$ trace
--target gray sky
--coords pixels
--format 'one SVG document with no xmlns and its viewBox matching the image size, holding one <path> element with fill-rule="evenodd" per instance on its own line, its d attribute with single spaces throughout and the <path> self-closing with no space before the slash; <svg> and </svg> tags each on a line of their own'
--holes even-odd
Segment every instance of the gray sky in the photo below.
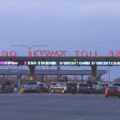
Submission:
<svg viewBox="0 0 120 120">
<path fill-rule="evenodd" d="M 83 50 L 84 49 L 88 50 L 90 49 L 97 50 L 102 53 L 109 49 L 113 49 L 114 50 L 119 49 L 120 33 L 120 0 L 0 0 L 0 38 L 1 42 L 0 47 L 5 48 L 10 47 L 10 44 L 25 44 L 29 45 L 38 44 L 48 44 L 49 48 L 60 49 L 64 49 L 70 47 Z"/>
<path fill-rule="evenodd" d="M 105 55 L 109 49 L 116 50 L 120 50 L 120 0 L 0 0 L 0 39 L 1 43 L 0 46 L 0 50 L 9 49 L 15 49 L 9 45 L 14 44 L 27 44 L 25 45 L 45 44 L 49 45 L 47 49 L 65 49 L 71 47 L 74 49 L 85 50 L 97 50 L 100 55 Z M 23 52 L 24 49 L 19 48 L 15 48 L 19 52 Z"/>
</svg>

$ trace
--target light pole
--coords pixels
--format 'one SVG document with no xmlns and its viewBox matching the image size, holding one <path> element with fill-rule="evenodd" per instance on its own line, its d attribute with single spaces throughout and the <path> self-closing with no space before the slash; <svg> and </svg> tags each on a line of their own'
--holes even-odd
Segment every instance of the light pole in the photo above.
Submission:
<svg viewBox="0 0 120 120">
<path fill-rule="evenodd" d="M 110 84 L 110 66 L 108 66 L 108 84 Z"/>
<path fill-rule="evenodd" d="M 30 51 L 32 48 L 37 47 L 45 47 L 49 45 L 34 45 L 30 46 L 24 45 L 10 45 L 13 46 L 18 47 L 22 47 L 26 48 Z"/>
<path fill-rule="evenodd" d="M 24 45 L 10 45 L 13 46 L 18 47 L 22 47 L 26 48 L 30 51 L 32 48 L 37 47 L 42 47 L 47 46 L 49 45 L 33 45 L 29 47 L 30 46 Z M 29 69 L 30 80 L 33 80 L 35 71 L 35 66 L 29 66 L 28 65 Z"/>
<path fill-rule="evenodd" d="M 71 48 L 68 49 L 69 53 L 69 56 L 71 56 L 71 50 L 74 50 Z"/>
<path fill-rule="evenodd" d="M 70 47 L 65 51 L 68 52 L 69 56 L 71 56 L 71 51 L 75 49 L 72 48 Z"/>
</svg>

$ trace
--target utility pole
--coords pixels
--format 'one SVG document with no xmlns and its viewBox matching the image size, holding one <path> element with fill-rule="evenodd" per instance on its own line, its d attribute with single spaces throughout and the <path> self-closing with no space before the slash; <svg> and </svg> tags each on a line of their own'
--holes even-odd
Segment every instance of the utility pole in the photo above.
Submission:
<svg viewBox="0 0 120 120">
<path fill-rule="evenodd" d="M 108 84 L 110 84 L 110 66 L 108 66 Z"/>
<path fill-rule="evenodd" d="M 30 46 L 24 45 L 10 45 L 13 46 L 18 47 L 22 47 L 26 48 L 30 51 L 32 48 L 37 47 L 44 47 L 49 45 L 34 45 Z"/>
<path fill-rule="evenodd" d="M 22 47 L 26 48 L 30 51 L 32 48 L 37 47 L 42 47 L 47 46 L 49 45 L 34 45 L 30 46 L 24 45 L 10 45 L 13 46 L 18 47 Z M 33 66 L 29 65 L 28 68 L 29 66 L 29 80 L 33 80 L 34 79 L 35 67 L 37 66 Z"/>
</svg>

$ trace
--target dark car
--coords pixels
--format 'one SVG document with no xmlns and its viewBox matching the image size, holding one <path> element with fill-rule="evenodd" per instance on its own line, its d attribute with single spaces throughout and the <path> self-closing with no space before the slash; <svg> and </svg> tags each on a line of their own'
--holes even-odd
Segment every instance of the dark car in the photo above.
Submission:
<svg viewBox="0 0 120 120">
<path fill-rule="evenodd" d="M 75 83 L 67 83 L 67 93 L 71 93 L 75 94 L 77 91 L 77 84 Z"/>
<path fill-rule="evenodd" d="M 0 91 L 3 93 L 13 93 L 14 85 L 11 84 L 10 81 L 8 81 L 4 83 L 1 85 L 1 90 Z"/>
<path fill-rule="evenodd" d="M 105 97 L 112 96 L 116 96 L 120 97 L 120 87 L 116 86 L 110 86 L 109 88 L 108 86 L 105 92 Z"/>
<path fill-rule="evenodd" d="M 77 93 L 90 93 L 91 91 L 91 89 L 87 83 L 81 83 L 77 85 Z"/>
<path fill-rule="evenodd" d="M 49 92 L 48 85 L 47 87 L 46 83 L 41 83 L 39 84 L 40 86 L 41 93 L 42 92 L 48 93 Z"/>
<path fill-rule="evenodd" d="M 91 93 L 104 93 L 104 91 L 105 91 L 103 86 L 101 84 L 100 85 L 98 81 L 93 81 L 95 82 L 89 81 L 88 84 L 88 88 L 89 88 Z"/>
</svg>

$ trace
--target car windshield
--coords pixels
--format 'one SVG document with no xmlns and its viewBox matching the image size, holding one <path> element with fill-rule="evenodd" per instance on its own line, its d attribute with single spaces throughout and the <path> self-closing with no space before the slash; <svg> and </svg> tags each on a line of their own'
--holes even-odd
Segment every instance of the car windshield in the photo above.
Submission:
<svg viewBox="0 0 120 120">
<path fill-rule="evenodd" d="M 41 87 L 45 86 L 43 85 L 45 84 L 40 84 Z"/>
<path fill-rule="evenodd" d="M 67 86 L 76 86 L 78 84 L 72 83 L 67 83 Z"/>
<path fill-rule="evenodd" d="M 33 85 L 38 83 L 36 82 L 31 82 L 33 81 L 29 82 L 28 81 L 27 85 Z"/>
<path fill-rule="evenodd" d="M 119 88 L 117 87 L 108 87 L 108 90 L 117 90 Z"/>
<path fill-rule="evenodd" d="M 78 85 L 81 87 L 88 87 L 88 84 L 82 84 Z"/>
<path fill-rule="evenodd" d="M 52 85 L 56 85 L 56 83 L 52 83 Z"/>
<path fill-rule="evenodd" d="M 58 86 L 66 86 L 66 83 L 59 83 L 55 84 Z"/>
<path fill-rule="evenodd" d="M 41 86 L 44 87 L 42 86 L 46 87 L 47 85 L 45 83 L 41 83 L 40 86 Z"/>
<path fill-rule="evenodd" d="M 109 85 L 107 84 L 101 84 L 101 86 L 106 87 Z"/>
<path fill-rule="evenodd" d="M 120 86 L 120 84 L 112 84 L 115 86 Z"/>
<path fill-rule="evenodd" d="M 93 85 L 98 85 L 98 82 L 93 82 Z"/>
</svg>

